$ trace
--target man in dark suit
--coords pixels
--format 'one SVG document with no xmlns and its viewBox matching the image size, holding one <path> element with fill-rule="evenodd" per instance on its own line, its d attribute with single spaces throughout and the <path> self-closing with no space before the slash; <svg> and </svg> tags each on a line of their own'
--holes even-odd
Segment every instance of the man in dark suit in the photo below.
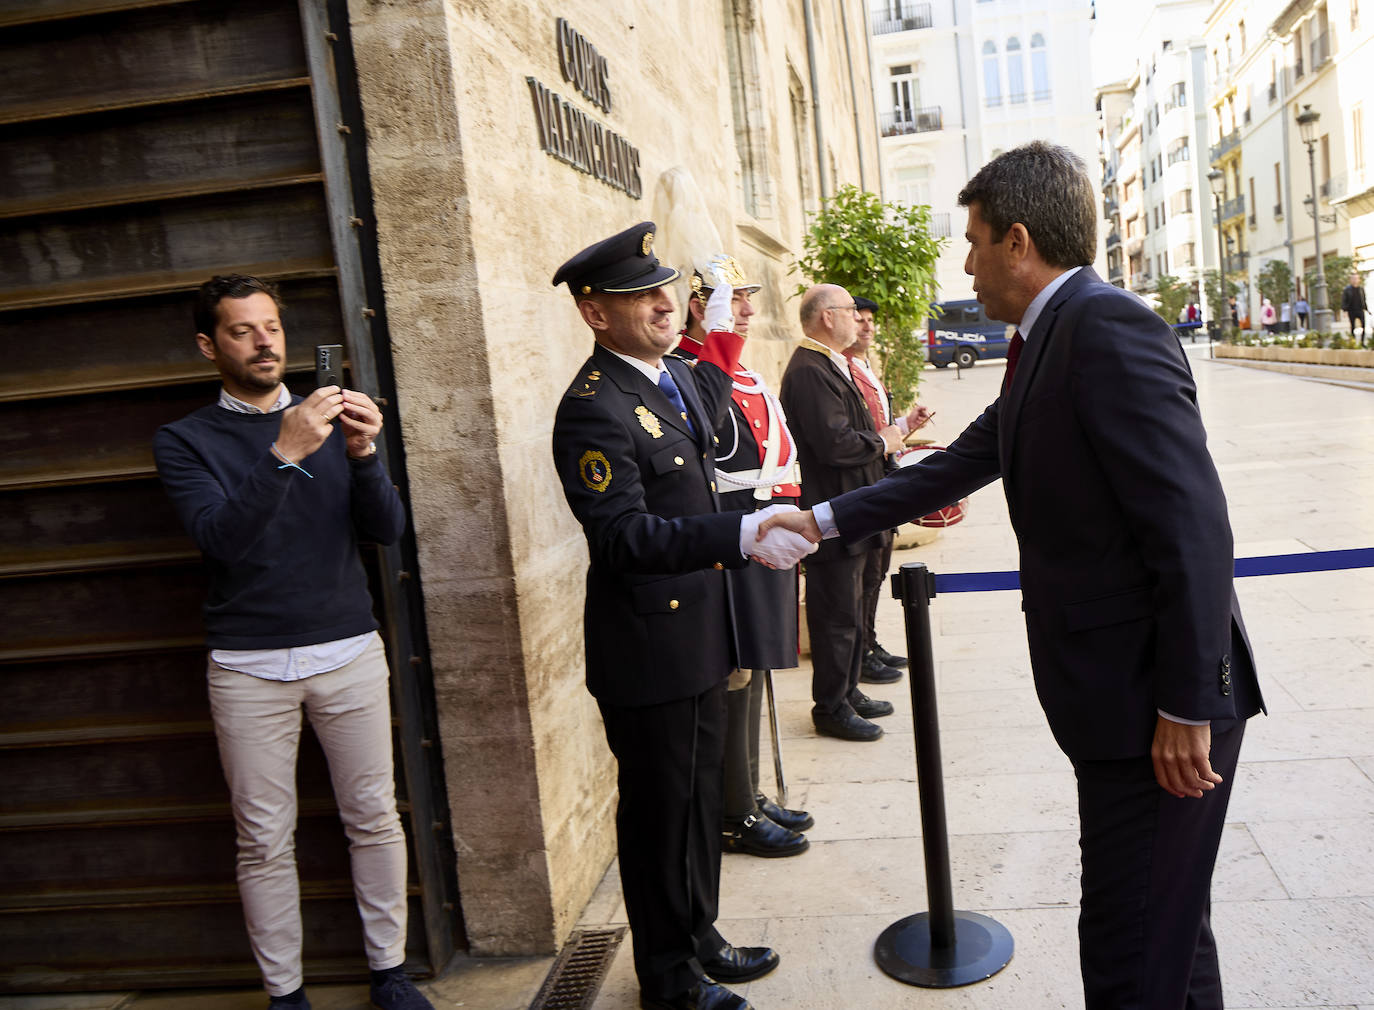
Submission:
<svg viewBox="0 0 1374 1010">
<path fill-rule="evenodd" d="M 1133 295 L 1102 282 L 1088 266 L 1097 246 L 1094 193 L 1081 161 L 1065 148 L 1037 142 L 1007 152 L 986 165 L 959 195 L 969 210 L 967 271 L 989 317 L 1017 324 L 1002 392 L 945 452 L 793 518 L 780 517 L 791 528 L 848 542 L 952 502 L 1001 476 L 1020 550 L 1023 605 L 1036 687 L 1054 736 L 1073 764 L 1079 785 L 1082 862 L 1080 957 L 1088 1010 L 1206 1010 L 1223 1006 L 1217 956 L 1209 920 L 1210 883 L 1246 719 L 1263 708 L 1251 655 L 1233 588 L 1233 544 L 1222 487 L 1208 451 L 1189 365 L 1168 325 Z"/>
<path fill-rule="evenodd" d="M 819 283 L 801 297 L 800 320 L 804 334 L 784 373 L 779 394 L 799 448 L 803 505 L 811 505 L 878 480 L 883 476 L 885 456 L 901 447 L 902 432 L 893 424 L 876 429 L 868 408 L 853 381 L 843 351 L 856 340 L 859 317 L 854 298 L 841 286 Z M 813 665 L 813 723 L 819 734 L 857 741 L 873 741 L 882 736 L 882 728 L 870 720 L 892 713 L 891 703 L 867 697 L 858 687 L 866 643 L 862 576 L 869 553 L 880 546 L 886 531 L 876 530 L 851 541 L 825 543 L 806 563 L 806 610 Z"/>
<path fill-rule="evenodd" d="M 1365 317 L 1367 309 L 1367 303 L 1359 274 L 1353 273 L 1341 296 L 1341 307 L 1348 317 L 1352 337 L 1354 337 L 1358 326 L 1360 346 L 1364 346 L 1368 335 L 1366 331 Z"/>
<path fill-rule="evenodd" d="M 558 269 L 553 284 L 567 282 L 597 345 L 560 402 L 553 431 L 553 458 L 569 506 L 585 530 L 589 553 L 584 624 L 587 686 L 600 706 L 609 746 L 619 762 L 617 830 L 620 871 L 643 1007 L 658 1010 L 746 1010 L 748 1003 L 717 982 L 749 981 L 774 969 L 779 958 L 770 948 L 734 948 L 717 933 L 725 680 L 735 661 L 725 568 L 743 567 L 747 554 L 787 568 L 811 549 L 809 543 L 755 539 L 759 521 L 782 507 L 750 513 L 721 513 L 715 492 L 712 430 L 729 397 L 731 377 L 713 364 L 695 368 L 665 355 L 676 339 L 672 318 L 676 305 L 667 284 L 679 276 L 653 256 L 654 224 L 644 222 L 581 251 Z M 717 338 L 732 343 L 722 359 L 737 361 L 741 340 L 727 329 Z M 730 285 L 721 285 L 724 303 L 731 301 Z"/>
<path fill-rule="evenodd" d="M 892 393 L 887 389 L 868 359 L 875 335 L 875 316 L 878 306 L 875 301 L 856 295 L 859 317 L 855 341 L 843 353 L 848 362 L 851 377 L 869 410 L 876 428 L 880 430 L 890 424 L 896 424 L 904 434 L 923 425 L 930 414 L 925 408 L 917 408 L 912 414 L 921 414 L 921 420 L 913 426 L 911 414 L 904 418 L 893 414 Z M 893 553 L 894 531 L 884 531 L 880 536 L 878 545 L 869 552 L 862 577 L 864 598 L 864 653 L 861 663 L 860 682 L 887 683 L 900 679 L 900 670 L 908 665 L 907 657 L 892 654 L 876 640 L 876 611 Z M 896 456 L 888 455 L 884 462 L 884 473 L 892 472 L 896 465 Z"/>
</svg>

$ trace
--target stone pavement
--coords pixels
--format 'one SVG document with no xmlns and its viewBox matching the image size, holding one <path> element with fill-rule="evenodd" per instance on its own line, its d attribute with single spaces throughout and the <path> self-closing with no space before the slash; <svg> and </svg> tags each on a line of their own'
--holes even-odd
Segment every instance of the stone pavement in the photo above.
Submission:
<svg viewBox="0 0 1374 1010">
<path fill-rule="evenodd" d="M 816 737 L 809 722 L 809 667 L 777 673 L 790 804 L 810 809 L 817 821 L 807 853 L 781 861 L 726 855 L 722 875 L 720 929 L 733 943 L 775 945 L 783 962 L 774 974 L 739 988 L 762 1010 L 915 1007 L 1041 1010 L 1082 1007 L 1076 957 L 1077 829 L 1073 775 L 1046 728 L 1031 685 L 1018 593 L 943 594 L 931 604 L 955 906 L 993 916 L 1012 932 L 1017 949 L 1010 965 L 991 980 L 956 990 L 920 990 L 889 979 L 872 962 L 872 942 L 887 924 L 926 907 L 908 683 L 865 689 L 896 704 L 881 741 L 865 745 Z M 1270 712 L 1249 724 L 1214 885 L 1213 914 L 1230 1008 L 1374 1008 L 1374 624 L 1374 569 L 1242 579 L 1237 583 Z M 1369 392 L 1207 360 L 1205 344 L 1190 346 L 1212 448 L 1228 495 L 1238 557 L 1374 546 L 1374 397 Z M 919 559 L 937 573 L 1013 570 L 1017 556 L 999 486 L 975 494 L 967 520 L 927 547 L 896 553 L 893 566 Z M 552 959 L 457 962 L 443 978 L 423 985 L 439 1009 L 526 1010 Z M 927 370 L 921 399 L 937 411 L 931 436 L 948 441 L 994 396 L 1004 369 L 993 362 L 963 372 Z M 261 992 L 0 999 L 2 1009 L 263 1010 Z M 637 1004 L 628 937 L 616 957 L 593 1010 L 632 1010 Z M 580 920 L 584 929 L 624 924 L 624 912 L 614 865 Z M 368 1004 L 360 986 L 310 987 L 315 1010 L 359 1010 Z M 906 653 L 900 606 L 887 598 L 880 606 L 880 639 L 893 651 Z"/>
</svg>

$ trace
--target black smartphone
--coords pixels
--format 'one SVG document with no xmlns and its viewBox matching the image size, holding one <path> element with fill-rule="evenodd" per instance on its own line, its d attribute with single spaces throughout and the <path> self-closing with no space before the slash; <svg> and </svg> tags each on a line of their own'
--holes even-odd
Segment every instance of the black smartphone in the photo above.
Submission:
<svg viewBox="0 0 1374 1010">
<path fill-rule="evenodd" d="M 316 345 L 315 352 L 315 368 L 316 376 L 315 389 L 333 385 L 343 387 L 343 365 L 344 361 L 343 346 L 339 344 Z"/>
</svg>

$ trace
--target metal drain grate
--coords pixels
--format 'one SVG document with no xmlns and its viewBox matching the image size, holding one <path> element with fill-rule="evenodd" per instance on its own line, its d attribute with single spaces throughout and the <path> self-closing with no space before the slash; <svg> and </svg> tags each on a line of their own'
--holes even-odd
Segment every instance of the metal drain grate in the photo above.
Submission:
<svg viewBox="0 0 1374 1010">
<path fill-rule="evenodd" d="M 626 927 L 614 929 L 578 931 L 573 933 L 558 956 L 529 1010 L 589 1010 L 600 988 L 613 957 L 624 937 Z"/>
</svg>

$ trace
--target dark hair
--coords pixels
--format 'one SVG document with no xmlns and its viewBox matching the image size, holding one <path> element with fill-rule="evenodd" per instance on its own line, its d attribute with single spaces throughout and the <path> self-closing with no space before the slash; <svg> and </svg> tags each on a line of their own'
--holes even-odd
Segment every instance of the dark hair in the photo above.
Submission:
<svg viewBox="0 0 1374 1010">
<path fill-rule="evenodd" d="M 213 342 L 218 322 L 218 304 L 225 298 L 245 298 L 257 293 L 263 293 L 272 298 L 279 313 L 285 306 L 275 286 L 269 282 L 247 275 L 230 274 L 215 276 L 201 285 L 197 292 L 193 311 L 193 315 L 196 332 L 206 334 Z"/>
<path fill-rule="evenodd" d="M 1041 258 L 1051 266 L 1066 268 L 1090 264 L 1096 257 L 1096 200 L 1083 160 L 1066 147 L 1035 141 L 1003 153 L 982 167 L 957 196 L 959 205 L 966 207 L 977 201 L 981 218 L 990 226 L 994 241 L 1000 241 L 1012 225 L 1019 222 L 1026 228 Z"/>
</svg>

